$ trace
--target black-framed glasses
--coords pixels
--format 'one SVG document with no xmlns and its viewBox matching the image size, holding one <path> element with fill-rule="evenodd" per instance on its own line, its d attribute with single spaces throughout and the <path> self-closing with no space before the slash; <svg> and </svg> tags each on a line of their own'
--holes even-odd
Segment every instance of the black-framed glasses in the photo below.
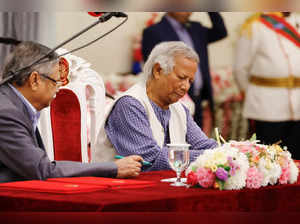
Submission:
<svg viewBox="0 0 300 224">
<path fill-rule="evenodd" d="M 63 82 L 59 80 L 56 80 L 44 74 L 40 74 L 39 72 L 40 75 L 49 80 L 53 82 L 54 84 L 55 82 L 56 87 L 61 87 L 63 84 Z"/>
</svg>

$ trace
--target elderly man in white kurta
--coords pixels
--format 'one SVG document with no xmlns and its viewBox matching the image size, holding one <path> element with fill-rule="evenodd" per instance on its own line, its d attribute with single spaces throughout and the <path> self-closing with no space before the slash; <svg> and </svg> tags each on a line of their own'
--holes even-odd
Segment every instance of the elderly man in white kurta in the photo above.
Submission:
<svg viewBox="0 0 300 224">
<path fill-rule="evenodd" d="M 299 16 L 287 12 L 285 13 L 280 13 L 258 14 L 249 19 L 243 26 L 240 38 L 237 43 L 235 64 L 234 67 L 234 74 L 240 87 L 245 93 L 245 103 L 243 112 L 245 117 L 254 121 L 258 139 L 267 144 L 271 144 L 281 140 L 283 146 L 287 146 L 294 158 L 300 159 L 300 68 L 299 64 L 300 60 L 300 21 Z"/>
<path fill-rule="evenodd" d="M 109 108 L 105 120 L 99 134 L 97 144 L 93 152 L 92 157 L 93 161 L 113 161 L 116 154 L 123 156 L 135 154 L 141 156 L 144 160 L 152 163 L 152 165 L 147 167 L 143 167 L 144 171 L 169 169 L 167 143 L 187 143 L 191 145 L 190 150 L 190 160 L 193 161 L 206 149 L 210 149 L 216 147 L 216 141 L 207 137 L 193 119 L 187 108 L 178 101 L 187 93 L 194 78 L 199 61 L 199 57 L 194 50 L 182 42 L 178 41 L 172 42 L 164 42 L 157 45 L 152 51 L 144 67 L 145 80 L 135 85 L 118 98 Z"/>
</svg>

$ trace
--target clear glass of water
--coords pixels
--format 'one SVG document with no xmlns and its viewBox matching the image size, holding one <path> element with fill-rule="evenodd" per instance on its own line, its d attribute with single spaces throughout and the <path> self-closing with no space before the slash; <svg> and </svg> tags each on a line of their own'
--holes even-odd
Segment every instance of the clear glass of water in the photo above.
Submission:
<svg viewBox="0 0 300 224">
<path fill-rule="evenodd" d="M 171 167 L 176 173 L 176 181 L 170 185 L 173 186 L 186 186 L 186 184 L 182 183 L 181 180 L 181 173 L 188 167 L 189 163 L 189 149 L 190 145 L 188 144 L 167 144 L 168 148 L 168 160 Z"/>
</svg>

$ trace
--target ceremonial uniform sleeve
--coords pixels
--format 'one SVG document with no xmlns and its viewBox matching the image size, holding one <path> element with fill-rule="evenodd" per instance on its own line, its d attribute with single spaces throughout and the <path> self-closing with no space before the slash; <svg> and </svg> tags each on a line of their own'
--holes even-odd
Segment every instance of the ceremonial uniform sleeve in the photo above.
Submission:
<svg viewBox="0 0 300 224">
<path fill-rule="evenodd" d="M 233 67 L 233 74 L 236 81 L 240 89 L 245 92 L 247 89 L 248 84 L 250 76 L 251 76 L 251 66 L 256 54 L 258 50 L 259 40 L 259 28 L 257 22 L 251 22 L 253 23 L 247 25 L 246 24 L 244 28 L 242 28 L 241 33 L 237 41 L 236 45 L 234 62 Z"/>
</svg>

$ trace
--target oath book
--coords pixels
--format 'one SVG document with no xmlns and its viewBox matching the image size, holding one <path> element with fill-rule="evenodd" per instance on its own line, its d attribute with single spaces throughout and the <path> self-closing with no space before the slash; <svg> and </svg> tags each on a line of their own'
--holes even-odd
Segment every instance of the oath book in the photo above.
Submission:
<svg viewBox="0 0 300 224">
<path fill-rule="evenodd" d="M 15 190 L 32 192 L 49 193 L 67 194 L 80 193 L 91 192 L 101 190 L 109 188 L 108 187 L 104 185 L 90 185 L 78 183 L 59 182 L 45 181 L 35 180 L 31 180 L 33 181 L 23 181 L 4 183 L 0 184 L 0 190 Z"/>
<path fill-rule="evenodd" d="M 146 181 L 130 179 L 117 179 L 113 178 L 95 177 L 71 177 L 69 178 L 53 178 L 47 179 L 47 181 L 52 182 L 68 183 L 75 184 L 84 184 L 92 186 L 93 185 L 98 186 L 102 186 L 110 188 L 141 188 L 145 187 L 152 186 L 156 183 L 152 181 Z"/>
</svg>

